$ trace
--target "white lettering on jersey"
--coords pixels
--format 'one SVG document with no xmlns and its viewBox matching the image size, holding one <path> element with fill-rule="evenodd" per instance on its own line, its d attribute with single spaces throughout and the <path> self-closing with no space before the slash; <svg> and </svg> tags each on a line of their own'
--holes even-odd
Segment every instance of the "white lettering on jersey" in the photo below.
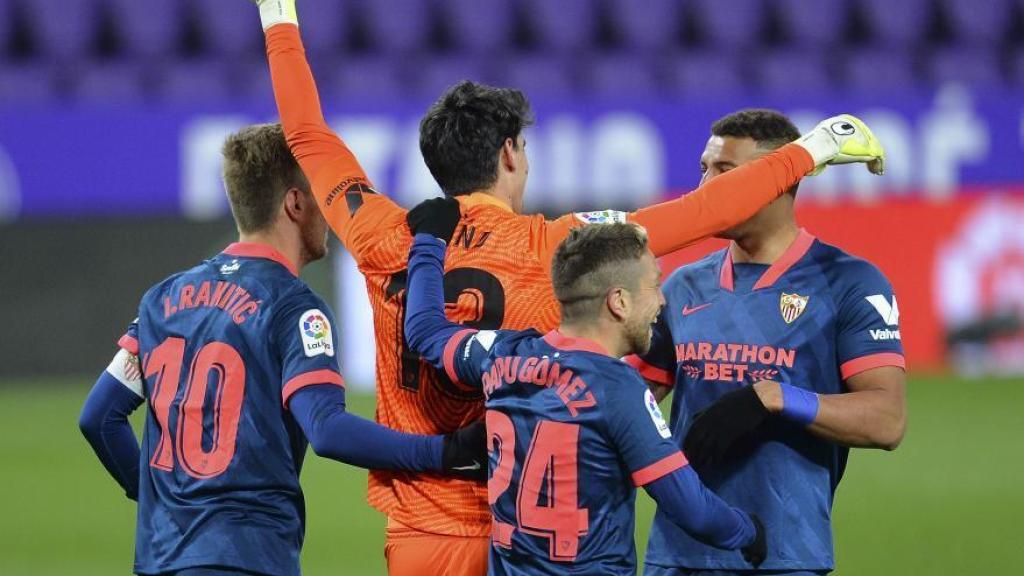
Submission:
<svg viewBox="0 0 1024 576">
<path fill-rule="evenodd" d="M 871 295 L 865 298 L 875 308 L 887 325 L 892 326 L 898 326 L 899 322 L 899 311 L 895 295 L 892 295 L 891 305 L 887 298 L 881 294 Z"/>
<path fill-rule="evenodd" d="M 666 439 L 671 437 L 671 432 L 663 417 L 662 413 L 656 399 L 650 389 L 645 389 L 645 405 L 659 434 Z"/>
<path fill-rule="evenodd" d="M 869 332 L 873 339 L 877 341 L 901 340 L 900 330 L 880 329 L 871 329 Z"/>
<path fill-rule="evenodd" d="M 305 355 L 309 357 L 324 354 L 334 357 L 334 348 L 331 325 L 325 314 L 318 309 L 310 309 L 300 315 L 298 325 L 300 335 Z"/>
<path fill-rule="evenodd" d="M 625 223 L 627 220 L 625 211 L 603 210 L 602 211 L 580 212 L 575 213 L 575 217 L 582 222 L 586 224 L 598 224 Z"/>
</svg>

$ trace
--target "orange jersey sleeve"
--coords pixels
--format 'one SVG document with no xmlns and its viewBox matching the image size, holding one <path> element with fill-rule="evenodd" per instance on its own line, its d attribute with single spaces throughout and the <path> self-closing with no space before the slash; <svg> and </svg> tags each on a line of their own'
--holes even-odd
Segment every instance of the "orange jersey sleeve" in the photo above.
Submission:
<svg viewBox="0 0 1024 576">
<path fill-rule="evenodd" d="M 692 192 L 669 201 L 642 208 L 626 215 L 626 220 L 643 225 L 648 231 L 651 251 L 657 256 L 662 256 L 705 239 L 741 223 L 783 194 L 814 168 L 813 160 L 803 147 L 795 144 L 789 144 L 756 160 L 738 167 L 710 180 Z M 584 225 L 585 219 L 569 214 L 543 224 L 542 239 L 538 242 L 539 256 L 543 262 L 550 262 L 556 248 L 573 227 Z"/>
<path fill-rule="evenodd" d="M 373 265 L 374 261 L 393 261 L 392 255 L 376 254 L 383 249 L 379 241 L 383 236 L 408 235 L 404 217 L 405 211 L 390 199 L 377 192 L 352 152 L 325 121 L 314 79 L 306 58 L 298 27 L 291 24 L 279 24 L 266 31 L 267 52 L 275 97 L 289 147 L 310 183 L 314 194 L 327 222 L 360 266 Z M 400 260 L 404 261 L 406 255 L 402 254 Z"/>
</svg>

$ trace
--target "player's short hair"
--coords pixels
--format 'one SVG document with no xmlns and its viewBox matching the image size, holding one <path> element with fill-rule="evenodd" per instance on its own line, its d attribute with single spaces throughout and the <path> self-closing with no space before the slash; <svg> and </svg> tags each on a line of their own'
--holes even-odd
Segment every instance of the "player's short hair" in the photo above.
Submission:
<svg viewBox="0 0 1024 576">
<path fill-rule="evenodd" d="M 561 306 L 563 321 L 572 321 L 594 316 L 601 308 L 601 301 L 609 289 L 618 286 L 634 288 L 638 281 L 636 268 L 632 265 L 639 261 L 648 251 L 648 235 L 643 227 L 633 223 L 614 223 L 610 224 L 592 224 L 573 229 L 556 250 L 552 264 L 552 278 L 555 295 Z"/>
<path fill-rule="evenodd" d="M 249 233 L 265 230 L 271 225 L 287 191 L 293 187 L 311 194 L 309 183 L 289 149 L 281 123 L 249 125 L 227 137 L 222 147 L 223 165 L 223 179 L 234 217 L 240 232 Z"/>
<path fill-rule="evenodd" d="M 530 106 L 524 94 L 520 90 L 493 87 L 469 81 L 463 81 L 448 89 L 430 108 L 420 122 L 420 149 L 426 165 L 443 192 L 449 196 L 463 195 L 492 185 L 497 181 L 498 167 L 498 154 L 507 139 L 511 139 L 514 146 L 518 146 L 518 137 L 524 128 L 533 122 Z"/>
<path fill-rule="evenodd" d="M 780 147 L 797 139 L 802 135 L 790 119 L 780 112 L 769 109 L 745 109 L 727 115 L 719 119 L 712 125 L 711 132 L 713 136 L 741 138 L 749 138 L 755 141 L 760 148 L 772 150 Z"/>
</svg>

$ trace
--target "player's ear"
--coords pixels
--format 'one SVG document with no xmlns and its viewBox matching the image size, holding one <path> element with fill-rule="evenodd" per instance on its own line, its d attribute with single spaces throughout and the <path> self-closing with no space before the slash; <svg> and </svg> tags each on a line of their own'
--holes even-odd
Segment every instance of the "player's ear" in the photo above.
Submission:
<svg viewBox="0 0 1024 576">
<path fill-rule="evenodd" d="M 506 138 L 504 143 L 499 153 L 501 165 L 509 172 L 515 172 L 518 166 L 517 151 L 515 141 L 511 138 Z"/>
<path fill-rule="evenodd" d="M 605 300 L 606 306 L 614 318 L 621 321 L 625 319 L 631 304 L 628 291 L 620 287 L 609 289 Z"/>
<path fill-rule="evenodd" d="M 306 205 L 304 195 L 300 189 L 294 187 L 287 190 L 283 202 L 283 209 L 290 220 L 301 223 L 306 216 L 306 212 L 311 208 Z"/>
</svg>

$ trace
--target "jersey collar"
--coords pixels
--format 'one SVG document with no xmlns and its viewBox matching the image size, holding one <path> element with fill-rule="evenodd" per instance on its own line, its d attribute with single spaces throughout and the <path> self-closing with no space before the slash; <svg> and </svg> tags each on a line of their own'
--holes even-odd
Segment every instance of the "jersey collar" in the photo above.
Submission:
<svg viewBox="0 0 1024 576">
<path fill-rule="evenodd" d="M 298 269 L 290 260 L 278 251 L 268 245 L 264 244 L 249 242 L 235 242 L 225 248 L 222 253 L 234 256 L 269 259 L 283 266 L 291 272 L 294 276 L 298 276 Z"/>
<path fill-rule="evenodd" d="M 565 351 L 585 351 L 608 356 L 609 354 L 603 346 L 592 340 L 584 338 L 574 338 L 566 336 L 556 329 L 549 332 L 543 336 L 543 340 L 552 347 Z"/>
<path fill-rule="evenodd" d="M 463 206 L 470 207 L 481 205 L 492 205 L 507 211 L 511 212 L 511 207 L 505 202 L 492 195 L 482 192 L 474 192 L 470 194 L 455 197 Z"/>
<path fill-rule="evenodd" d="M 752 290 L 770 287 L 807 253 L 816 238 L 801 227 L 797 237 L 780 257 L 774 261 L 753 286 Z M 720 287 L 725 290 L 734 291 L 734 285 L 733 262 L 730 249 L 726 248 L 720 271 Z"/>
</svg>

